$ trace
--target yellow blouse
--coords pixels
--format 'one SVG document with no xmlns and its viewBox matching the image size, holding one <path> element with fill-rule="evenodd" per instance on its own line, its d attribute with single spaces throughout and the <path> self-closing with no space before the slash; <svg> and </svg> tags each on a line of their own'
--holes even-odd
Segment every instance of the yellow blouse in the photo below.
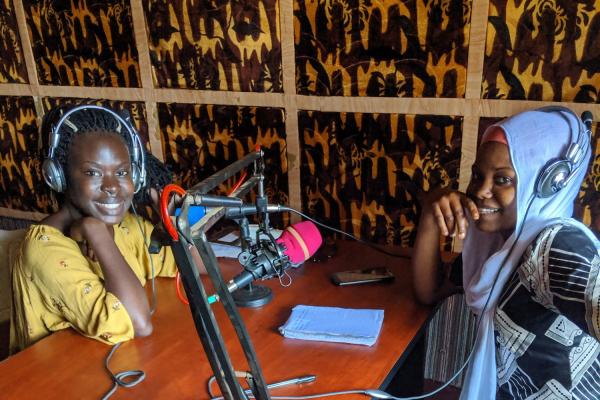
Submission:
<svg viewBox="0 0 600 400">
<path fill-rule="evenodd" d="M 115 295 L 105 290 L 100 264 L 84 257 L 75 241 L 49 225 L 31 225 L 17 251 L 12 270 L 13 304 L 11 319 L 10 352 L 16 353 L 53 332 L 71 327 L 86 336 L 111 344 L 134 338 L 134 329 L 128 313 Z M 147 247 L 152 227 L 151 223 L 128 213 L 123 221 L 114 227 L 114 241 L 125 259 L 143 285 L 152 277 L 152 265 Z M 170 248 L 165 247 L 160 254 L 152 255 L 155 276 L 175 276 L 176 265 Z"/>
</svg>

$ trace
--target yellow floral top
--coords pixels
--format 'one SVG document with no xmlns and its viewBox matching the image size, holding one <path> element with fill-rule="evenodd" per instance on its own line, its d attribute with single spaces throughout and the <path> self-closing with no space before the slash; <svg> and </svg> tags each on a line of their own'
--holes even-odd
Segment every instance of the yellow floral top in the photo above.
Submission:
<svg viewBox="0 0 600 400">
<path fill-rule="evenodd" d="M 13 305 L 11 318 L 10 353 L 16 353 L 53 332 L 71 327 L 86 336 L 111 344 L 134 338 L 134 329 L 128 313 L 115 295 L 105 290 L 102 271 L 100 265 L 84 256 L 75 241 L 49 225 L 32 225 L 27 232 L 16 253 L 12 271 Z M 152 265 L 147 247 L 153 225 L 139 217 L 127 214 L 123 221 L 114 227 L 114 241 L 125 259 L 143 285 L 152 277 Z M 164 247 L 160 254 L 152 255 L 155 276 L 174 276 L 177 271 L 171 249 Z"/>
</svg>

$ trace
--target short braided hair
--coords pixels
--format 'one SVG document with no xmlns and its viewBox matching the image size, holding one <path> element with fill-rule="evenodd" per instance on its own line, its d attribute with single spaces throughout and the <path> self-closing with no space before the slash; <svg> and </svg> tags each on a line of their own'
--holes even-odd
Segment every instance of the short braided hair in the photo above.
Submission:
<svg viewBox="0 0 600 400">
<path fill-rule="evenodd" d="M 149 192 L 152 187 L 160 193 L 167 184 L 172 183 L 173 179 L 173 174 L 169 166 L 160 161 L 157 157 L 146 151 L 145 158 L 145 164 L 147 176 L 146 180 L 146 184 L 134 197 L 134 203 L 138 205 L 147 205 L 151 206 L 152 201 Z"/>
<path fill-rule="evenodd" d="M 85 108 L 71 114 L 60 127 L 60 139 L 54 150 L 53 159 L 60 164 L 68 181 L 68 172 L 71 147 L 74 141 L 75 137 L 93 133 L 111 134 L 120 137 L 127 146 L 131 158 L 133 151 L 134 145 L 125 127 L 121 127 L 119 121 L 107 112 L 101 109 L 91 108 Z M 42 125 L 42 133 L 44 137 L 49 137 L 52 127 L 59 122 L 63 112 L 67 112 L 70 108 L 58 107 L 45 115 Z"/>
</svg>

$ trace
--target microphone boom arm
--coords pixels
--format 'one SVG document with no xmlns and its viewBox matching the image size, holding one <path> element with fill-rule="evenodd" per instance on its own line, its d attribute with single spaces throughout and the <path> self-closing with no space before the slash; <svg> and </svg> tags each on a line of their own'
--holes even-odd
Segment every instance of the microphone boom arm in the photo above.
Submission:
<svg viewBox="0 0 600 400">
<path fill-rule="evenodd" d="M 227 285 L 222 277 L 217 259 L 204 233 L 226 214 L 226 207 L 215 207 L 191 227 L 188 221 L 188 211 L 195 198 L 202 197 L 204 191 L 210 190 L 251 163 L 255 162 L 255 174 L 231 195 L 240 198 L 247 194 L 257 183 L 261 188 L 264 177 L 261 170 L 257 175 L 258 168 L 262 164 L 262 151 L 256 151 L 233 164 L 192 188 L 192 194 L 185 196 L 181 211 L 175 222 L 179 236 L 172 236 L 171 245 L 178 269 L 180 272 L 197 332 L 218 384 L 225 399 L 230 400 L 248 400 L 248 395 L 241 386 L 237 378 L 217 322 L 213 313 L 199 273 L 198 258 L 205 267 L 220 300 L 235 331 L 251 372 L 251 390 L 253 397 L 259 400 L 271 400 L 252 342 Z M 163 221 L 172 217 L 163 214 Z M 268 230 L 268 219 L 266 224 L 260 225 Z"/>
</svg>

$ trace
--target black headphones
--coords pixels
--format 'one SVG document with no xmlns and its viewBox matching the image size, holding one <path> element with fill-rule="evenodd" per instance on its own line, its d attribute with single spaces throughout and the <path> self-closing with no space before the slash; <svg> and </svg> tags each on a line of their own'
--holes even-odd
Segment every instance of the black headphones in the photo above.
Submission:
<svg viewBox="0 0 600 400">
<path fill-rule="evenodd" d="M 581 165 L 587 152 L 586 137 L 591 137 L 591 113 L 587 112 L 583 114 L 589 113 L 589 117 L 585 118 L 585 123 L 571 110 L 565 107 L 559 106 L 548 106 L 535 110 L 544 112 L 557 113 L 566 120 L 570 128 L 570 143 L 564 155 L 549 161 L 540 171 L 536 180 L 535 191 L 536 196 L 542 198 L 547 198 L 557 193 L 567 185 Z M 572 127 L 573 120 L 562 113 L 570 114 L 578 125 L 576 130 Z M 577 140 L 573 141 L 573 132 L 577 131 Z"/>
<path fill-rule="evenodd" d="M 99 110 L 108 114 L 117 121 L 117 126 L 116 131 L 120 133 L 122 128 L 125 128 L 129 136 L 132 147 L 130 154 L 132 169 L 131 175 L 134 186 L 135 194 L 145 185 L 146 178 L 145 159 L 145 151 L 138 135 L 132 125 L 129 115 L 121 116 L 115 112 L 105 107 L 94 105 L 81 105 L 68 110 L 66 113 L 62 114 L 59 120 L 50 130 L 48 154 L 42 165 L 42 173 L 46 183 L 53 190 L 60 193 L 65 191 L 67 185 L 64 172 L 60 163 L 54 159 L 54 153 L 59 144 L 63 125 L 76 132 L 79 128 L 69 121 L 69 117 L 75 113 L 85 110 Z"/>
</svg>

